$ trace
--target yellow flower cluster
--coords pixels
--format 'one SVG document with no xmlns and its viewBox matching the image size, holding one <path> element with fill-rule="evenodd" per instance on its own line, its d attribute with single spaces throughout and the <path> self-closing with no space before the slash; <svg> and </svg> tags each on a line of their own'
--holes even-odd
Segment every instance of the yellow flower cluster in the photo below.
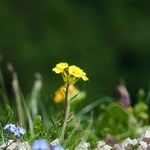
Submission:
<svg viewBox="0 0 150 150">
<path fill-rule="evenodd" d="M 54 95 L 54 99 L 55 103 L 60 103 L 64 101 L 65 100 L 65 96 L 66 88 L 63 86 L 60 87 L 55 91 Z M 71 97 L 75 96 L 78 92 L 78 90 L 74 85 L 70 85 L 68 91 L 68 96 Z"/>
<path fill-rule="evenodd" d="M 51 70 L 58 74 L 61 73 L 63 77 L 64 81 L 70 84 L 74 84 L 77 80 L 81 78 L 82 79 L 85 81 L 89 80 L 86 75 L 86 74 L 83 70 L 78 67 L 74 65 L 69 66 L 66 62 L 63 62 L 59 63 Z"/>
</svg>

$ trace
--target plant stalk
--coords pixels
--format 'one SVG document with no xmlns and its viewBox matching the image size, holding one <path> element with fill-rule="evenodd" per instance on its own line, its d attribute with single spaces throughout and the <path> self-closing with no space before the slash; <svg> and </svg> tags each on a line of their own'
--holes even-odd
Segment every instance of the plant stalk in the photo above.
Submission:
<svg viewBox="0 0 150 150">
<path fill-rule="evenodd" d="M 65 101 L 64 114 L 65 112 L 64 120 L 61 133 L 60 140 L 61 145 L 64 141 L 65 132 L 67 124 L 67 121 L 69 117 L 70 109 L 70 101 L 68 99 L 69 86 L 68 82 L 66 86 L 65 97 Z"/>
</svg>

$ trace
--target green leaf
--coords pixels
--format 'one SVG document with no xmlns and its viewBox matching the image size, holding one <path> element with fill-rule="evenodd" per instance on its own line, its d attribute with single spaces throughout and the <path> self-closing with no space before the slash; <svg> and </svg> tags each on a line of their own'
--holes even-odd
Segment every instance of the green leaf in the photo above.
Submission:
<svg viewBox="0 0 150 150">
<path fill-rule="evenodd" d="M 99 99 L 88 105 L 81 110 L 77 115 L 77 117 L 81 117 L 92 110 L 96 107 L 100 105 L 100 104 L 107 103 L 111 103 L 113 101 L 112 98 L 108 97 L 103 97 Z"/>
<path fill-rule="evenodd" d="M 15 118 L 14 113 L 10 106 L 8 105 L 7 104 L 6 109 L 4 109 L 0 117 L 0 121 L 2 125 L 3 126 L 7 124 L 9 122 L 13 122 L 13 121 Z"/>
<path fill-rule="evenodd" d="M 34 125 L 33 131 L 34 133 L 34 137 L 37 138 L 38 138 L 43 135 L 44 131 L 44 128 L 41 116 L 39 115 L 37 116 L 36 116 L 33 123 Z"/>
<path fill-rule="evenodd" d="M 118 138 L 123 138 L 130 135 L 131 137 L 135 131 L 136 133 L 137 122 L 134 116 L 130 113 L 122 106 L 116 103 L 111 103 L 113 104 L 108 105 L 105 109 L 103 113 L 101 114 L 100 115 L 96 124 L 96 129 L 99 136 L 105 137 L 105 135 L 110 134 L 116 136 L 120 137 Z"/>
</svg>

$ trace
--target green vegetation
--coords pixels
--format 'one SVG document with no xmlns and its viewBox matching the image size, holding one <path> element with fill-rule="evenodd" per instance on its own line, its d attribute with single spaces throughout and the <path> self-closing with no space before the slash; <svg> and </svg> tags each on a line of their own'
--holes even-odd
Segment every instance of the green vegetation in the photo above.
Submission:
<svg viewBox="0 0 150 150">
<path fill-rule="evenodd" d="M 88 0 L 55 0 L 31 1 L 15 0 L 11 1 L 7 0 L 1 0 L 0 3 L 0 51 L 5 61 L 9 61 L 13 63 L 19 75 L 19 80 L 25 95 L 27 95 L 31 88 L 34 77 L 34 73 L 39 72 L 42 74 L 44 82 L 44 92 L 48 93 L 58 86 L 59 82 L 55 77 L 55 74 L 50 76 L 48 70 L 53 66 L 60 61 L 67 61 L 70 63 L 75 64 L 84 68 L 89 72 L 89 77 L 92 81 L 87 85 L 83 84 L 79 87 L 87 91 L 88 103 L 90 103 L 104 94 L 114 96 L 114 88 L 120 78 L 124 78 L 134 100 L 138 89 L 143 88 L 147 91 L 150 90 L 149 80 L 150 74 L 149 68 L 150 64 L 149 58 L 150 54 L 150 44 L 149 40 L 150 30 L 149 28 L 150 24 L 150 16 L 149 1 L 134 0 L 128 1 L 119 0 L 115 1 L 106 0 L 101 1 L 97 0 L 92 1 Z M 5 79 L 9 82 L 8 78 Z"/>
<path fill-rule="evenodd" d="M 12 76 L 12 82 L 13 97 L 14 101 L 11 102 L 5 88 L 5 85 L 2 73 L 2 71 L 0 75 L 0 88 L 1 104 L 0 114 L 1 112 L 0 121 L 0 142 L 1 144 L 5 142 L 9 139 L 13 139 L 13 137 L 8 134 L 6 135 L 5 128 L 6 124 L 12 123 L 21 126 L 26 129 L 26 134 L 21 137 L 22 133 L 19 127 L 19 137 L 17 132 L 15 136 L 14 140 L 16 140 L 17 135 L 21 141 L 26 141 L 30 143 L 30 144 L 36 139 L 42 138 L 51 141 L 56 139 L 60 139 L 60 143 L 62 144 L 64 148 L 74 149 L 82 142 L 89 142 L 91 146 L 90 148 L 94 149 L 98 140 L 104 139 L 108 144 L 113 144 L 124 139 L 128 137 L 136 137 L 140 134 L 146 129 L 150 128 L 149 123 L 148 107 L 147 103 L 149 100 L 149 94 L 144 94 L 144 90 L 139 90 L 137 97 L 137 103 L 133 106 L 130 105 L 130 101 L 126 106 L 127 103 L 122 101 L 126 101 L 130 100 L 129 94 L 127 90 L 124 85 L 119 85 L 121 88 L 119 95 L 120 95 L 119 99 L 110 97 L 102 97 L 81 109 L 75 109 L 86 97 L 80 96 L 80 90 L 77 95 L 75 92 L 73 97 L 69 97 L 70 89 L 69 91 L 69 86 L 76 83 L 79 79 L 88 80 L 85 72 L 81 69 L 76 66 L 69 66 L 63 63 L 61 63 L 52 70 L 59 74 L 63 77 L 64 85 L 65 83 L 63 93 L 66 97 L 59 104 L 58 102 L 52 104 L 52 100 L 43 101 L 42 88 L 42 77 L 38 74 L 35 81 L 33 88 L 31 92 L 27 98 L 23 95 L 19 82 L 17 74 L 14 70 L 10 63 L 9 69 Z M 51 104 L 54 107 L 53 110 L 49 110 L 52 108 Z"/>
</svg>

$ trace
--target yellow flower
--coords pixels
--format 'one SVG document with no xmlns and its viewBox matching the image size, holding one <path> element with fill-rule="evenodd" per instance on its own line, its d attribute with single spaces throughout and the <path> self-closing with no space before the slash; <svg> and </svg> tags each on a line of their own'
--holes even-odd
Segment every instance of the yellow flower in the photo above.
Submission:
<svg viewBox="0 0 150 150">
<path fill-rule="evenodd" d="M 54 99 L 55 103 L 60 103 L 64 101 L 65 99 L 65 94 L 66 88 L 63 86 L 60 87 L 55 91 L 54 95 Z M 77 88 L 73 85 L 70 85 L 69 87 L 68 96 L 71 97 L 75 96 L 78 92 Z"/>
<path fill-rule="evenodd" d="M 70 66 L 69 66 L 68 70 L 69 74 L 77 78 L 81 78 L 85 81 L 89 80 L 88 79 L 86 76 L 86 74 L 83 70 L 78 67 L 74 65 Z"/>
<path fill-rule="evenodd" d="M 64 62 L 60 62 L 62 63 L 59 63 L 55 66 L 57 67 L 55 67 L 51 70 L 58 74 L 61 73 L 63 73 L 66 68 L 68 68 L 68 64 Z"/>
<path fill-rule="evenodd" d="M 54 99 L 55 103 L 62 103 L 60 102 L 64 101 L 65 97 L 65 88 L 66 87 L 62 86 L 56 90 L 54 94 Z"/>
<path fill-rule="evenodd" d="M 63 78 L 64 82 L 71 85 L 71 84 L 75 84 L 78 80 L 79 79 L 81 78 L 82 79 L 85 81 L 89 80 L 87 77 L 85 72 L 80 68 L 74 65 L 70 66 L 67 64 L 69 63 L 63 62 L 59 63 L 51 70 L 58 74 L 61 73 L 61 74 Z"/>
</svg>

